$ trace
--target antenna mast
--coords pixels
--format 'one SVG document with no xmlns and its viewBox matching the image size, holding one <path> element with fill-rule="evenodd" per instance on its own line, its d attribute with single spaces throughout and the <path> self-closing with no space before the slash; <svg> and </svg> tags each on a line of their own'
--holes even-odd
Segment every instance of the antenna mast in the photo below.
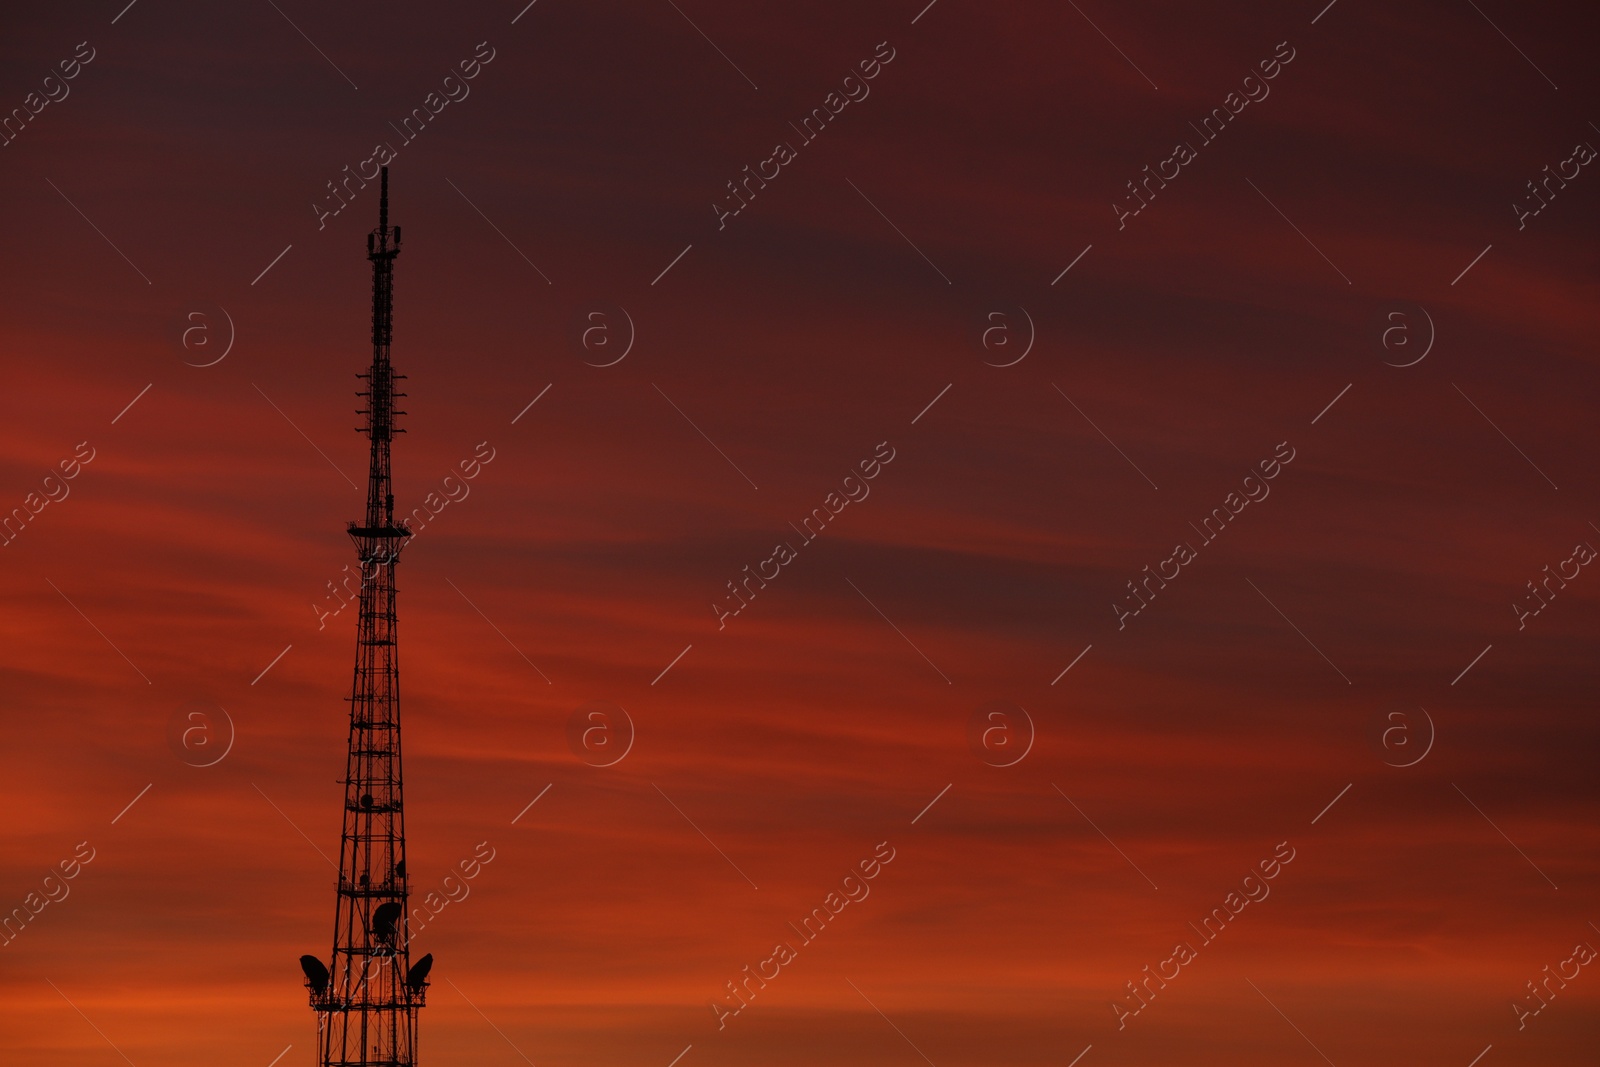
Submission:
<svg viewBox="0 0 1600 1067">
<path fill-rule="evenodd" d="M 395 375 L 390 364 L 394 258 L 399 254 L 400 228 L 388 226 L 388 174 L 381 170 L 379 226 L 368 235 L 368 257 L 373 269 L 372 362 L 366 380 L 365 432 L 371 443 L 365 520 L 347 526 L 360 560 L 362 578 L 355 667 L 350 704 L 350 725 L 332 967 L 311 955 L 300 958 L 318 1024 L 318 1067 L 416 1067 L 418 1009 L 423 1005 L 432 954 L 411 965 L 402 786 L 399 685 L 396 641 L 395 568 L 409 530 L 394 520 L 390 457 L 396 411 Z"/>
</svg>

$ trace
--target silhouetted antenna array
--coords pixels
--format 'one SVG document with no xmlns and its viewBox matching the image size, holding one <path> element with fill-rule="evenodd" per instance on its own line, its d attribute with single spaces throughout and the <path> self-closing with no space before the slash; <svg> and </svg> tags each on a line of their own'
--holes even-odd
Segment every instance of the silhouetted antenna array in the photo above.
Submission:
<svg viewBox="0 0 1600 1067">
<path fill-rule="evenodd" d="M 372 363 L 364 378 L 366 426 L 359 429 L 371 440 L 366 516 L 347 527 L 361 562 L 362 585 L 353 683 L 336 913 L 331 967 L 310 954 L 299 958 L 318 1023 L 318 1062 L 321 1067 L 416 1067 L 418 1009 L 423 1005 L 432 955 L 410 964 L 408 894 L 403 811 L 399 684 L 396 640 L 395 569 L 409 530 L 394 520 L 389 447 L 396 431 L 396 380 L 390 363 L 394 259 L 399 253 L 400 229 L 388 226 L 388 174 L 382 168 L 378 228 L 368 235 L 368 255 L 373 270 Z"/>
</svg>

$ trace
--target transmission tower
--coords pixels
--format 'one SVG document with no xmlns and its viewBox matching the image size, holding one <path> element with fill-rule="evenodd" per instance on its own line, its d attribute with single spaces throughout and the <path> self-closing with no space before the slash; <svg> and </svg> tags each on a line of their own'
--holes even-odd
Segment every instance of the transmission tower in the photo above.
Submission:
<svg viewBox="0 0 1600 1067">
<path fill-rule="evenodd" d="M 394 259 L 399 253 L 400 229 L 388 227 L 387 167 L 381 170 L 379 226 L 368 235 L 368 257 L 373 270 L 372 361 L 366 380 L 365 432 L 371 443 L 365 519 L 347 527 L 361 563 L 360 607 L 352 694 L 343 822 L 331 967 L 310 954 L 300 960 L 318 1022 L 319 1067 L 415 1067 L 418 1012 L 423 1003 L 432 956 L 410 963 L 408 893 L 403 814 L 399 682 L 396 648 L 395 567 L 410 530 L 395 521 L 389 455 L 397 408 L 396 376 L 390 364 Z"/>
</svg>

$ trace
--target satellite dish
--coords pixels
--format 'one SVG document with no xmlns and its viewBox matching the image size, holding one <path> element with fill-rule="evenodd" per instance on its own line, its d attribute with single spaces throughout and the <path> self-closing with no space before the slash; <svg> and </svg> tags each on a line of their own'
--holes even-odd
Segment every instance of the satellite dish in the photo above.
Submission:
<svg viewBox="0 0 1600 1067">
<path fill-rule="evenodd" d="M 372 920 L 371 931 L 374 937 L 381 942 L 390 943 L 394 940 L 396 931 L 395 926 L 402 914 L 402 907 L 398 902 L 390 901 L 382 904 L 375 910 Z"/>
<path fill-rule="evenodd" d="M 328 970 L 317 957 L 310 955 L 302 955 L 299 961 L 307 983 L 313 993 L 319 996 L 326 992 L 329 984 L 330 975 Z"/>
<path fill-rule="evenodd" d="M 426 985 L 428 976 L 433 964 L 433 957 L 431 953 L 425 955 L 414 965 L 409 970 L 406 977 L 406 984 L 409 990 L 414 994 L 420 993 Z"/>
</svg>

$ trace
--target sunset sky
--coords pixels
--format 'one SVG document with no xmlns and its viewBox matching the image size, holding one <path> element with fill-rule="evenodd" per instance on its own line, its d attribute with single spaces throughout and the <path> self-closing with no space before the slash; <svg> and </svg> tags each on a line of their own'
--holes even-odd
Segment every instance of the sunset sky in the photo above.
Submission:
<svg viewBox="0 0 1600 1067">
<path fill-rule="evenodd" d="M 493 855 L 414 938 L 437 961 L 420 1026 L 426 1067 L 1053 1067 L 1594 1064 L 1599 1041 L 1600 890 L 1597 693 L 1600 127 L 1592 13 L 1576 2 L 1469 0 L 1045 4 L 503 0 L 435 4 L 77 0 L 12 11 L 0 36 L 5 391 L 0 416 L 1 917 L 23 911 L 0 942 L 0 1061 L 9 1067 L 303 1067 L 315 1061 L 315 1022 L 295 959 L 330 950 L 356 612 L 335 598 L 366 487 L 356 374 L 371 360 L 367 233 L 377 222 L 377 184 L 352 178 L 382 145 L 398 225 L 394 362 L 408 394 L 393 457 L 398 512 L 434 503 L 399 565 L 407 827 L 414 905 L 478 852 Z M 784 945 L 794 956 L 734 1014 L 730 989 Z M 585 750 L 580 709 L 599 700 L 624 708 L 611 733 Z M 793 929 L 833 894 L 838 914 L 809 942 Z M 1230 919 L 1212 941 L 1195 928 L 1217 908 Z"/>
</svg>

